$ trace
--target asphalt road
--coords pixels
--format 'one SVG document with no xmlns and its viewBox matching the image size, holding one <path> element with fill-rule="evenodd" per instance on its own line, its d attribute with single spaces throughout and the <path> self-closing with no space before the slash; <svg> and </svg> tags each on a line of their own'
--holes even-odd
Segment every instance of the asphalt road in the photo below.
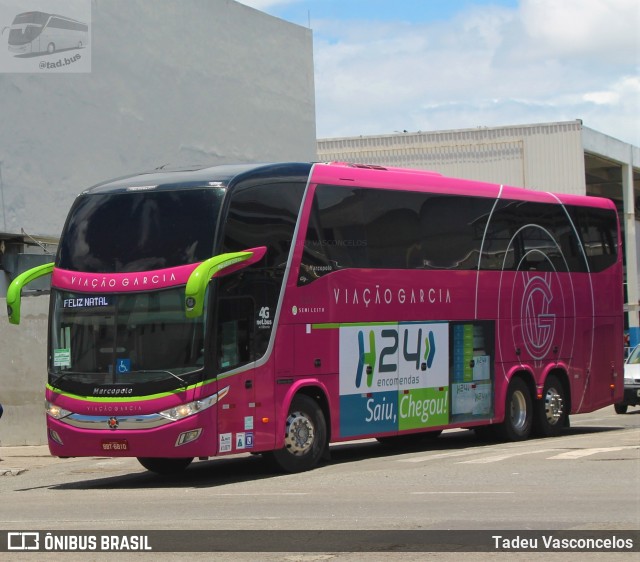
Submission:
<svg viewBox="0 0 640 562">
<path fill-rule="evenodd" d="M 134 459 L 101 458 L 51 459 L 39 448 L 0 448 L 0 530 L 114 531 L 151 530 L 203 530 L 282 531 L 285 538 L 318 530 L 366 531 L 423 530 L 601 531 L 640 530 L 640 409 L 633 407 L 627 415 L 616 415 L 612 407 L 592 413 L 572 417 L 571 428 L 560 437 L 515 443 L 489 443 L 478 440 L 472 431 L 446 431 L 428 447 L 392 449 L 371 441 L 331 446 L 331 461 L 308 473 L 289 475 L 272 473 L 260 456 L 243 456 L 194 462 L 180 478 L 159 477 L 145 471 Z M 335 543 L 324 553 L 288 553 L 259 555 L 218 554 L 216 560 L 391 560 L 459 559 L 460 554 L 393 553 L 336 553 Z M 514 558 L 514 553 L 464 555 L 471 559 Z M 45 554 L 60 559 L 88 560 L 85 554 Z M 546 554 L 544 560 L 567 560 L 567 554 Z M 184 555 L 155 554 L 165 560 L 184 559 Z M 26 559 L 31 555 L 12 553 L 13 559 Z M 588 560 L 593 554 L 577 554 L 575 559 Z M 92 553 L 96 560 L 116 555 Z M 520 553 L 527 560 L 543 554 Z M 148 555 L 141 553 L 125 555 L 137 559 Z M 188 557 L 198 559 L 206 554 L 189 553 Z M 609 554 L 612 560 L 629 554 Z M 189 542 L 189 532 L 180 538 Z M 251 532 L 242 538 L 251 542 Z"/>
</svg>

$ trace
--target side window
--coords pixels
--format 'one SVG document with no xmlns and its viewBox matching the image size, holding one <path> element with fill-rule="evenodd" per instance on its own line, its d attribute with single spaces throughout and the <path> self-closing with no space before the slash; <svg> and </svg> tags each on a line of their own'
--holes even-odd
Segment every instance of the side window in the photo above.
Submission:
<svg viewBox="0 0 640 562">
<path fill-rule="evenodd" d="M 219 297 L 233 302 L 239 298 L 251 300 L 252 307 L 242 306 L 235 314 L 246 315 L 238 319 L 237 327 L 246 333 L 251 327 L 253 360 L 263 355 L 268 347 L 287 261 L 291 248 L 305 184 L 300 182 L 241 186 L 233 193 L 225 224 L 222 252 L 234 252 L 254 247 L 267 246 L 266 256 L 258 263 L 219 280 L 217 292 Z M 230 324 L 224 334 L 232 328 Z"/>
<path fill-rule="evenodd" d="M 327 186 L 323 185 L 316 188 L 308 225 L 298 283 L 305 284 L 332 271 L 347 268 L 367 267 L 367 239 L 363 224 L 362 190 L 337 186 Z"/>
<path fill-rule="evenodd" d="M 572 225 L 562 206 L 553 204 L 505 200 L 499 202 L 489 224 L 481 262 L 481 269 L 498 270 L 565 271 L 584 271 L 585 269 L 578 242 Z"/>
<path fill-rule="evenodd" d="M 232 252 L 260 246 L 268 246 L 265 261 L 266 267 L 285 268 L 291 246 L 305 185 L 298 183 L 284 183 L 261 185 L 239 188 L 232 195 L 231 203 L 226 219 L 223 246 L 223 252 Z"/>
<path fill-rule="evenodd" d="M 255 360 L 254 339 L 254 304 L 252 298 L 221 298 L 218 302 L 216 325 L 217 341 L 216 357 L 218 372 L 225 372 Z"/>
<path fill-rule="evenodd" d="M 572 258 L 574 253 L 570 244 L 564 244 L 569 252 L 566 256 L 560 245 L 560 239 L 573 236 L 570 225 L 562 207 L 558 205 L 543 204 L 530 202 L 518 203 L 518 217 L 522 226 L 518 235 L 522 252 L 518 269 L 522 270 L 543 271 L 569 271 L 575 268 Z"/>
<path fill-rule="evenodd" d="M 477 270 L 485 228 L 494 200 L 488 198 L 445 195 L 432 195 L 425 199 L 420 209 L 420 246 L 422 254 L 422 267 L 426 269 L 442 269 Z"/>
<path fill-rule="evenodd" d="M 516 254 L 521 256 L 521 248 L 517 252 L 512 240 L 519 226 L 517 214 L 516 202 L 502 200 L 497 203 L 488 225 L 480 262 L 480 270 L 511 270 L 516 268 Z"/>
<path fill-rule="evenodd" d="M 584 248 L 591 271 L 599 272 L 614 264 L 617 259 L 617 232 L 618 220 L 615 212 L 611 210 L 581 207 L 573 209 L 573 214 L 578 225 Z"/>
<path fill-rule="evenodd" d="M 304 285 L 330 272 L 346 268 L 411 269 L 476 269 L 486 222 L 494 201 L 486 198 L 436 194 L 421 192 L 321 185 L 316 190 L 308 226 L 298 280 L 298 285 Z"/>
</svg>

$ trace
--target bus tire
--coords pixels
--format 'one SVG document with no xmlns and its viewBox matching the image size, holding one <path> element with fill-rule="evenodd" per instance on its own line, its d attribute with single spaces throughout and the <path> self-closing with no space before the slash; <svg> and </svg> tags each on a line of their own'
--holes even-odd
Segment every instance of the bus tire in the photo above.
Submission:
<svg viewBox="0 0 640 562">
<path fill-rule="evenodd" d="M 544 386 L 542 399 L 536 401 L 535 408 L 534 429 L 536 434 L 545 437 L 555 436 L 559 435 L 566 426 L 567 410 L 567 404 L 564 386 L 557 376 L 550 374 L 547 378 Z"/>
<path fill-rule="evenodd" d="M 628 409 L 628 405 L 624 403 L 615 403 L 614 406 L 615 412 L 618 414 L 626 414 Z"/>
<path fill-rule="evenodd" d="M 499 438 L 508 441 L 519 441 L 528 439 L 531 433 L 532 428 L 533 416 L 532 400 L 530 391 L 526 383 L 520 377 L 516 377 L 511 380 L 508 389 L 505 404 L 505 420 L 495 428 Z"/>
<path fill-rule="evenodd" d="M 167 476 L 176 475 L 182 473 L 193 460 L 193 458 L 167 458 L 145 457 L 138 457 L 137 459 L 144 468 L 159 475 Z"/>
<path fill-rule="evenodd" d="M 285 425 L 285 447 L 281 449 L 268 453 L 267 457 L 277 469 L 290 473 L 294 473 L 306 471 L 315 467 L 323 456 L 328 445 L 326 420 L 322 410 L 316 401 L 305 395 L 297 394 L 292 401 Z"/>
<path fill-rule="evenodd" d="M 47 45 L 47 52 L 48 54 L 52 54 L 56 52 L 55 44 L 52 42 Z"/>
</svg>

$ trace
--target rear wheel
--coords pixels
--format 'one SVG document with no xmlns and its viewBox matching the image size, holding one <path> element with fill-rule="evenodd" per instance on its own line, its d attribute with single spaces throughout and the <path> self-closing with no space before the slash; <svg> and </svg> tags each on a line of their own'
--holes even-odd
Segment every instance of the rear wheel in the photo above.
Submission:
<svg viewBox="0 0 640 562">
<path fill-rule="evenodd" d="M 521 378 L 513 378 L 509 385 L 505 405 L 505 419 L 496 429 L 497 434 L 502 440 L 515 441 L 526 440 L 531 434 L 533 415 L 531 394 L 527 385 Z"/>
<path fill-rule="evenodd" d="M 150 471 L 160 475 L 177 475 L 184 471 L 191 462 L 192 462 L 193 458 L 166 458 L 144 457 L 139 457 L 138 460 L 143 467 Z"/>
<path fill-rule="evenodd" d="M 278 469 L 291 473 L 306 471 L 316 466 L 323 455 L 328 445 L 326 421 L 322 410 L 316 401 L 305 395 L 296 395 L 292 401 L 285 426 L 285 448 L 270 452 L 267 456 Z"/>
<path fill-rule="evenodd" d="M 537 401 L 535 407 L 535 427 L 536 433 L 542 436 L 556 436 L 566 427 L 567 415 L 567 404 L 564 387 L 559 379 L 554 375 L 549 375 L 545 382 L 542 399 Z"/>
</svg>

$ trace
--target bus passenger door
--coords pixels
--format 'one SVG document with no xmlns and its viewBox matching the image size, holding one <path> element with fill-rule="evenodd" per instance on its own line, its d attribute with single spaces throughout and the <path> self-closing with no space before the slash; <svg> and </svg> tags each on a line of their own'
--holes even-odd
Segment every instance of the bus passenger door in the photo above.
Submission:
<svg viewBox="0 0 640 562">
<path fill-rule="evenodd" d="M 255 370 L 252 364 L 255 359 L 255 307 L 253 297 L 233 297 L 219 299 L 216 322 L 216 359 L 218 370 L 218 392 L 228 387 L 228 390 L 218 404 L 218 453 L 233 453 L 250 452 L 253 447 L 253 436 L 255 404 Z"/>
</svg>

